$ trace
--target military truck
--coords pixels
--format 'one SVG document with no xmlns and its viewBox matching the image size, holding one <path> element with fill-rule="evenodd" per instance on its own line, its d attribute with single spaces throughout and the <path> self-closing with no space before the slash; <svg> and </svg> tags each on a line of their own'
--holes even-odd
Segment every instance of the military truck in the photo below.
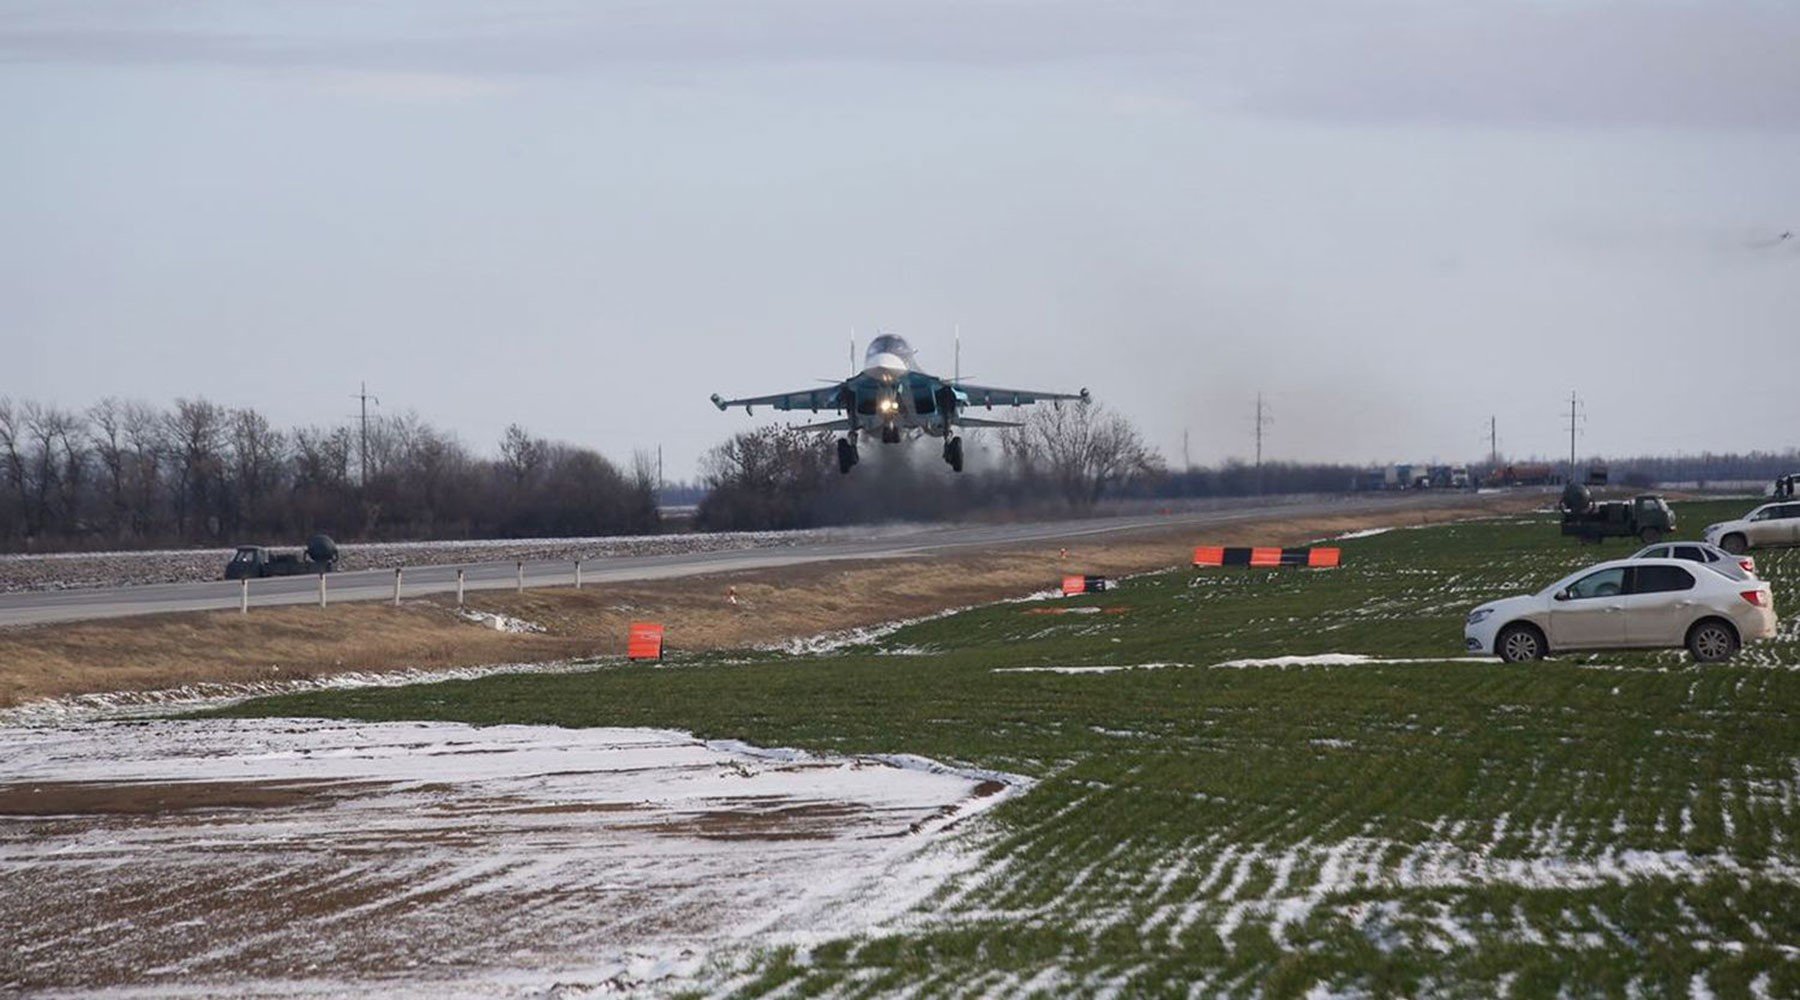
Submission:
<svg viewBox="0 0 1800 1000">
<path fill-rule="evenodd" d="M 225 568 L 224 576 L 226 580 L 299 575 L 315 575 L 333 572 L 336 568 L 338 557 L 337 547 L 329 536 L 321 533 L 312 535 L 302 553 L 276 552 L 259 545 L 240 545 Z"/>
<path fill-rule="evenodd" d="M 1640 495 L 1629 500 L 1595 501 L 1587 487 L 1571 482 L 1565 488 L 1560 502 L 1562 535 L 1577 537 L 1582 544 L 1598 544 L 1608 537 L 1634 537 L 1646 544 L 1656 543 L 1673 534 L 1676 526 L 1676 515 L 1661 496 L 1650 494 Z"/>
</svg>

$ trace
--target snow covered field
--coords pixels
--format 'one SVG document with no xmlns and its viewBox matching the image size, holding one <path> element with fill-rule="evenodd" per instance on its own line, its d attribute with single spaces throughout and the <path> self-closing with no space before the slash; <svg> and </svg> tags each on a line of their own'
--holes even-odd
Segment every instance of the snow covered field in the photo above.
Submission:
<svg viewBox="0 0 1800 1000">
<path fill-rule="evenodd" d="M 373 724 L 281 719 L 250 721 L 106 721 L 68 726 L 0 729 L 0 989 L 201 995 L 388 993 L 423 995 L 582 995 L 637 987 L 672 988 L 697 975 L 725 984 L 745 946 L 799 942 L 880 926 L 975 861 L 945 830 L 1021 788 L 1010 776 L 952 770 L 918 758 L 825 758 L 697 739 L 672 731 L 414 723 Z"/>
</svg>

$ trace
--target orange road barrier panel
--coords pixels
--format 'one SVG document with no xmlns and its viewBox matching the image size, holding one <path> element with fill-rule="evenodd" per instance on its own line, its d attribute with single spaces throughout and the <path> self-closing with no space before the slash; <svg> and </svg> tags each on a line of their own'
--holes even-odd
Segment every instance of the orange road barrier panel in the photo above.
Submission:
<svg viewBox="0 0 1800 1000">
<path fill-rule="evenodd" d="M 1111 585 L 1107 578 L 1103 576 L 1089 575 L 1085 576 L 1069 575 L 1063 577 L 1062 586 L 1062 592 L 1064 597 L 1087 593 L 1096 593 L 1108 590 Z"/>
<path fill-rule="evenodd" d="M 632 623 L 629 628 L 627 656 L 630 661 L 661 661 L 663 652 L 664 626 L 656 623 Z"/>
<path fill-rule="evenodd" d="M 1201 546 L 1194 549 L 1193 566 L 1201 567 L 1241 566 L 1259 568 L 1294 566 L 1313 568 L 1338 568 L 1341 564 L 1341 549 L 1334 547 L 1298 547 L 1294 548 Z"/>
</svg>

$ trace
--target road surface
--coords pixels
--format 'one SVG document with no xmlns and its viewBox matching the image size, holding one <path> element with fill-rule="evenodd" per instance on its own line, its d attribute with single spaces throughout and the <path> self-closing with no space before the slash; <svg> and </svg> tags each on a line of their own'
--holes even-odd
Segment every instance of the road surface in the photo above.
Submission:
<svg viewBox="0 0 1800 1000">
<path fill-rule="evenodd" d="M 978 550 L 1024 544 L 1055 544 L 1106 536 L 1182 527 L 1202 528 L 1249 520 L 1367 514 L 1474 503 L 1474 497 L 1465 494 L 1316 499 L 1258 503 L 1199 511 L 1030 523 L 925 527 L 916 531 L 861 540 L 839 540 L 773 548 L 597 558 L 581 564 L 582 586 L 591 586 L 773 568 L 840 560 L 900 559 L 965 550 Z M 178 612 L 237 609 L 244 596 L 238 581 L 215 581 L 0 594 L 0 627 Z M 494 590 L 518 587 L 521 573 L 525 587 L 568 586 L 575 584 L 575 565 L 569 561 L 508 561 L 406 568 L 401 576 L 401 598 L 456 592 L 460 568 L 466 590 Z M 396 572 L 385 569 L 335 573 L 324 577 L 327 602 L 393 600 Z M 249 604 L 254 607 L 313 604 L 320 600 L 320 576 L 250 580 Z"/>
</svg>

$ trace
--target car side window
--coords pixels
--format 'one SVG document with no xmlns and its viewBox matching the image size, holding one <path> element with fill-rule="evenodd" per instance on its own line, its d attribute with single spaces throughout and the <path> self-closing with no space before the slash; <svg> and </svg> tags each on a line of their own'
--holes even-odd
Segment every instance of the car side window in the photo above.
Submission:
<svg viewBox="0 0 1800 1000">
<path fill-rule="evenodd" d="M 1681 567 L 1662 565 L 1647 565 L 1635 567 L 1631 593 L 1636 594 L 1664 593 L 1689 590 L 1695 586 L 1695 579 L 1691 573 Z"/>
<path fill-rule="evenodd" d="M 1578 580 L 1567 589 L 1570 599 L 1577 600 L 1616 596 L 1623 592 L 1625 570 L 1621 567 L 1602 570 L 1588 575 Z"/>
<path fill-rule="evenodd" d="M 1669 557 L 1669 552 L 1668 547 L 1664 546 L 1647 548 L 1641 552 L 1638 558 L 1665 558 Z"/>
<path fill-rule="evenodd" d="M 1709 562 L 1708 553 L 1696 546 L 1678 546 L 1673 549 L 1673 558 L 1681 559 L 1701 563 Z"/>
<path fill-rule="evenodd" d="M 1800 504 L 1788 504 L 1777 510 L 1776 516 L 1782 519 L 1789 519 L 1800 518 Z"/>
</svg>

